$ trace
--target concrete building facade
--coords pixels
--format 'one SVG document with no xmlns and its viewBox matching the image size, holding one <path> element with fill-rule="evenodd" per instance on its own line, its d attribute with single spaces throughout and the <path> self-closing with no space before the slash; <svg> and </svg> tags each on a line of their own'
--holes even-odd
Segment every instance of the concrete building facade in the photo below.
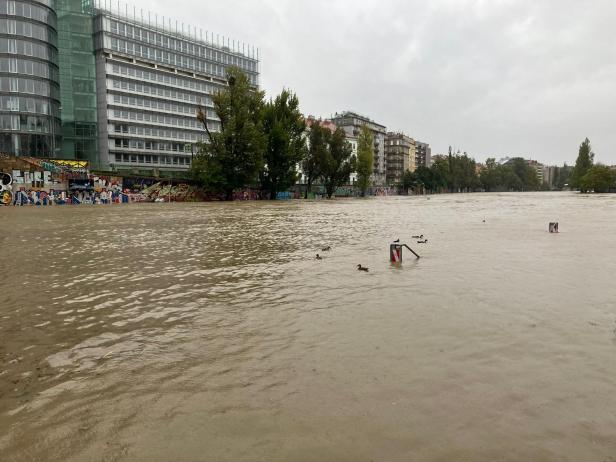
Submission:
<svg viewBox="0 0 616 462">
<path fill-rule="evenodd" d="M 527 164 L 535 170 L 536 174 L 538 180 L 540 185 L 544 183 L 544 165 L 534 160 L 527 160 Z"/>
<path fill-rule="evenodd" d="M 416 167 L 420 167 L 421 166 L 426 167 L 430 167 L 432 164 L 431 148 L 429 144 L 417 140 L 415 141 L 416 151 L 416 155 L 415 159 Z"/>
<path fill-rule="evenodd" d="M 401 184 L 403 176 L 406 171 L 414 171 L 416 167 L 416 151 L 415 142 L 412 138 L 401 133 L 387 132 L 385 140 L 386 176 L 386 181 L 388 185 Z"/>
<path fill-rule="evenodd" d="M 94 18 L 94 43 L 96 55 L 96 70 L 99 152 L 102 167 L 117 171 L 128 170 L 136 172 L 152 171 L 156 173 L 188 171 L 196 143 L 206 139 L 202 124 L 195 117 L 200 106 L 206 111 L 210 131 L 219 130 L 219 122 L 213 110 L 212 95 L 226 85 L 226 68 L 233 65 L 242 69 L 248 76 L 252 85 L 257 88 L 259 75 L 257 58 L 225 46 L 216 46 L 189 34 L 103 10 L 96 10 Z"/>
<path fill-rule="evenodd" d="M 227 85 L 226 68 L 236 66 L 244 71 L 255 88 L 259 85 L 258 50 L 228 39 L 220 39 L 191 27 L 179 26 L 149 13 L 137 15 L 136 9 L 105 2 L 96 4 L 91 0 L 0 0 L 0 152 L 25 156 L 88 160 L 94 169 L 151 174 L 184 173 L 189 169 L 196 143 L 204 139 L 204 130 L 196 115 L 200 106 L 206 111 L 211 131 L 219 130 L 219 123 L 213 111 L 212 95 Z"/>
<path fill-rule="evenodd" d="M 556 177 L 558 170 L 558 166 L 547 166 L 543 165 L 542 168 L 542 175 L 543 183 L 547 185 L 551 189 L 555 184 Z"/>
<path fill-rule="evenodd" d="M 346 111 L 341 113 L 336 113 L 331 120 L 338 127 L 343 128 L 349 141 L 357 140 L 362 127 L 365 125 L 372 131 L 374 146 L 374 165 L 372 177 L 372 184 L 375 186 L 384 186 L 386 182 L 385 138 L 386 132 L 386 127 L 373 121 L 369 118 L 350 111 Z"/>
</svg>

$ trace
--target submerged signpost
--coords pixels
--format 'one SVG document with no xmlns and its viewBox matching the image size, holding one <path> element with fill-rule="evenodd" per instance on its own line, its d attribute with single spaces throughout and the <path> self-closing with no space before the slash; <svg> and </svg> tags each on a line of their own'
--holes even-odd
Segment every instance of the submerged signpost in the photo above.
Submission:
<svg viewBox="0 0 616 462">
<path fill-rule="evenodd" d="M 393 263 L 402 263 L 402 251 L 403 247 L 405 247 L 414 254 L 417 259 L 421 258 L 416 252 L 407 245 L 402 243 L 390 243 L 390 261 Z"/>
</svg>

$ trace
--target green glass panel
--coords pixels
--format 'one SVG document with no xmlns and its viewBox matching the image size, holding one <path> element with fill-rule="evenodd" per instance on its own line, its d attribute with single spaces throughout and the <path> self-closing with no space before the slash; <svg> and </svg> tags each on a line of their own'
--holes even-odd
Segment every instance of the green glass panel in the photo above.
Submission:
<svg viewBox="0 0 616 462">
<path fill-rule="evenodd" d="M 93 39 L 92 8 L 91 0 L 57 0 L 59 58 L 62 135 L 62 146 L 58 157 L 89 160 L 93 169 L 99 166 L 97 131 L 95 60 Z"/>
</svg>

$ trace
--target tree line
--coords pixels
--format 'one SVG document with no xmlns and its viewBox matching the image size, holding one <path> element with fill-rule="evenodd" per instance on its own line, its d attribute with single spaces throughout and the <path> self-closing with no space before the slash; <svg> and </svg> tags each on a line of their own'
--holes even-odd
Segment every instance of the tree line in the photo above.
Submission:
<svg viewBox="0 0 616 462">
<path fill-rule="evenodd" d="M 247 187 L 260 189 L 265 197 L 275 200 L 279 192 L 286 191 L 297 183 L 300 167 L 305 177 L 307 198 L 314 184 L 322 185 L 328 197 L 332 197 L 338 187 L 348 184 L 351 174 L 357 173 L 355 186 L 364 196 L 369 188 L 374 165 L 374 150 L 372 133 L 366 126 L 362 127 L 358 139 L 357 155 L 353 155 L 352 148 L 346 139 L 346 132 L 340 127 L 333 130 L 316 121 L 307 129 L 306 122 L 300 110 L 298 96 L 285 88 L 277 97 L 265 102 L 265 92 L 252 88 L 246 75 L 238 68 L 231 67 L 227 72 L 228 86 L 212 96 L 213 110 L 219 122 L 219 130 L 211 130 L 213 121 L 208 118 L 208 110 L 201 107 L 196 117 L 202 123 L 208 139 L 198 145 L 198 151 L 192 163 L 191 172 L 195 180 L 209 192 L 229 200 L 233 198 L 233 191 Z M 475 160 L 466 154 L 451 154 L 447 156 L 437 156 L 430 167 L 420 166 L 414 172 L 406 171 L 399 188 L 418 192 L 535 191 L 548 187 L 539 181 L 536 170 L 522 158 L 515 158 L 504 164 L 499 164 L 491 157 L 479 169 Z M 613 171 L 606 166 L 594 163 L 594 156 L 588 138 L 580 146 L 575 168 L 564 165 L 553 170 L 553 189 L 578 188 L 583 192 L 605 192 L 615 187 L 616 178 Z"/>
<path fill-rule="evenodd" d="M 589 140 L 587 137 L 579 147 L 578 155 L 575 166 L 571 171 L 570 180 L 570 185 L 584 193 L 590 192 L 603 193 L 616 189 L 616 173 L 606 165 L 594 163 L 594 154 Z"/>
<path fill-rule="evenodd" d="M 211 130 L 212 121 L 208 117 L 207 108 L 200 108 L 196 118 L 202 123 L 207 136 L 207 141 L 199 144 L 191 169 L 193 178 L 211 193 L 220 195 L 230 201 L 235 190 L 247 187 L 259 188 L 269 199 L 275 199 L 280 191 L 286 191 L 297 183 L 300 165 L 307 181 L 306 198 L 315 181 L 322 184 L 328 197 L 332 196 L 339 187 L 348 183 L 351 174 L 357 171 L 359 188 L 364 194 L 369 186 L 373 165 L 371 132 L 364 127 L 359 138 L 358 155 L 354 156 L 343 129 L 338 128 L 333 131 L 316 121 L 312 124 L 307 137 L 305 120 L 299 109 L 298 96 L 286 89 L 273 99 L 266 102 L 264 92 L 252 88 L 246 75 L 239 68 L 229 68 L 227 76 L 229 86 L 212 96 L 213 110 L 220 124 L 219 131 Z"/>
<path fill-rule="evenodd" d="M 488 158 L 485 164 L 477 168 L 476 162 L 465 153 L 445 156 L 437 156 L 431 167 L 420 166 L 413 172 L 408 171 L 404 174 L 401 187 L 405 189 L 431 193 L 438 192 L 463 192 L 482 191 L 491 192 L 514 191 L 525 191 L 577 189 L 584 193 L 592 191 L 597 192 L 607 192 L 616 189 L 616 172 L 607 166 L 600 164 L 594 164 L 594 155 L 587 137 L 579 148 L 578 156 L 574 168 L 565 164 L 561 167 L 551 167 L 551 186 L 539 180 L 536 169 L 523 158 L 514 158 L 503 164 L 498 164 L 494 158 Z"/>
<path fill-rule="evenodd" d="M 488 192 L 501 191 L 535 191 L 541 189 L 541 185 L 537 176 L 536 170 L 532 167 L 522 158 L 514 158 L 504 165 L 497 164 L 494 158 L 487 159 L 485 166 L 478 168 L 476 161 L 466 154 L 450 154 L 446 156 L 438 156 L 430 167 L 420 166 L 413 172 L 406 172 L 403 177 L 402 188 L 431 193 L 438 192 L 463 192 L 484 191 Z"/>
</svg>

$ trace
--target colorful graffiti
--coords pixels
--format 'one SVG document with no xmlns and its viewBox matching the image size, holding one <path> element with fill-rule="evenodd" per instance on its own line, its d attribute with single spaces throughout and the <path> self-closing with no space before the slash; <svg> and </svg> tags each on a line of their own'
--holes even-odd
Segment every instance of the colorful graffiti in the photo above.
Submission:
<svg viewBox="0 0 616 462">
<path fill-rule="evenodd" d="M 0 205 L 10 205 L 12 202 L 12 194 L 9 190 L 4 190 L 0 192 Z"/>
<path fill-rule="evenodd" d="M 25 161 L 32 165 L 56 174 L 61 174 L 65 177 L 80 177 L 83 175 L 88 173 L 88 168 L 89 164 L 88 161 L 78 160 L 47 159 L 43 159 L 23 156 L 21 160 Z"/>
<path fill-rule="evenodd" d="M 82 160 L 71 160 L 51 159 L 44 161 L 58 166 L 65 167 L 75 170 L 87 170 L 89 164 L 88 161 Z"/>
<path fill-rule="evenodd" d="M 10 205 L 12 200 L 12 176 L 7 173 L 0 173 L 0 205 Z"/>
</svg>

